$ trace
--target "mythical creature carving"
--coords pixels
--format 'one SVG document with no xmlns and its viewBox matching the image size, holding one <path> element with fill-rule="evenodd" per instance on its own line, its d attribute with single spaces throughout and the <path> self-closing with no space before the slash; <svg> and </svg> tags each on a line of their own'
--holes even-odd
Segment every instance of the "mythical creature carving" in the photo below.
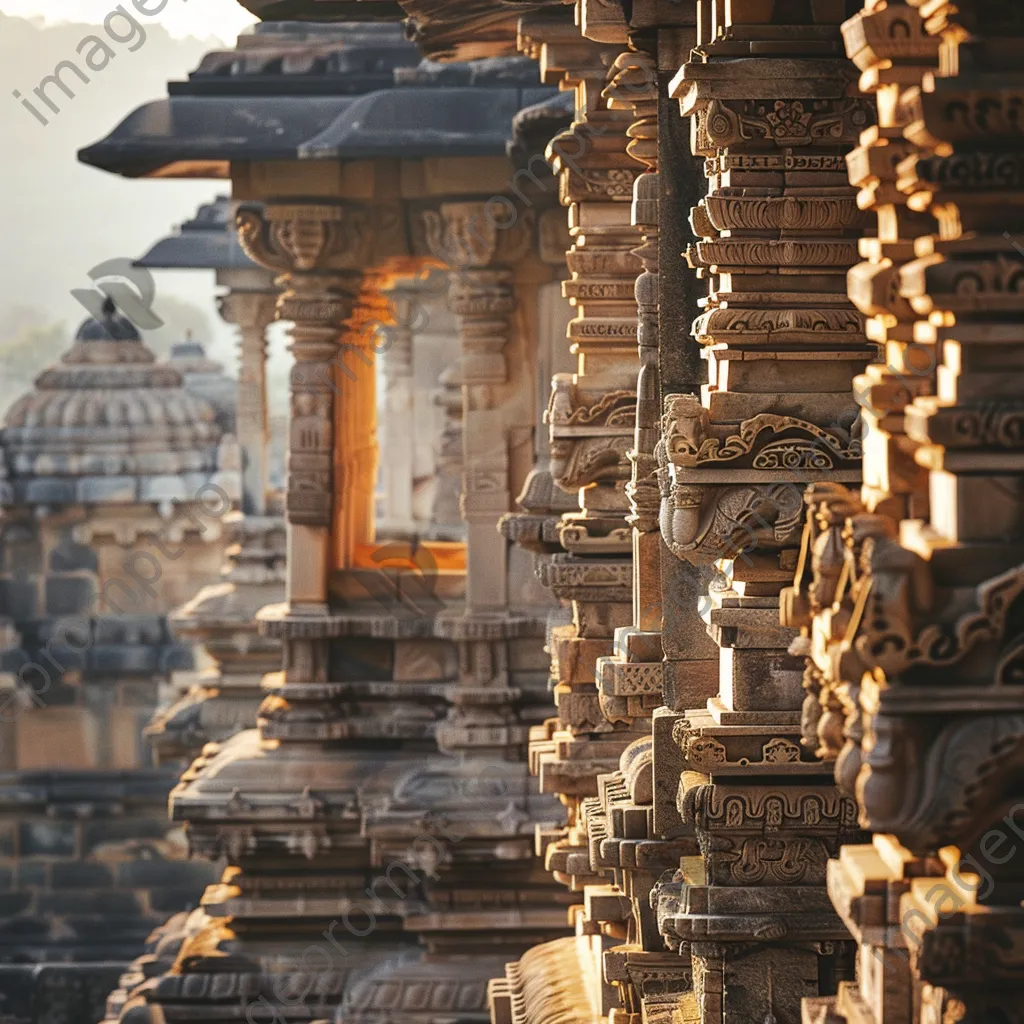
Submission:
<svg viewBox="0 0 1024 1024">
<path fill-rule="evenodd" d="M 932 739 L 926 721 L 886 713 L 886 698 L 883 693 L 879 713 L 869 716 L 865 746 L 866 752 L 856 787 L 863 826 L 874 831 L 896 833 L 909 848 L 925 851 L 952 843 L 968 846 L 990 825 L 1003 801 L 1017 796 L 1014 779 L 1024 763 L 1024 713 L 966 717 L 950 722 Z"/>
<path fill-rule="evenodd" d="M 627 455 L 632 443 L 636 409 L 636 394 L 630 391 L 618 390 L 607 392 L 590 405 L 571 375 L 559 374 L 553 378 L 551 396 L 545 418 L 549 426 L 551 438 L 551 475 L 562 489 L 572 491 L 599 482 L 625 481 L 631 477 L 631 467 Z"/>
<path fill-rule="evenodd" d="M 721 437 L 713 436 L 708 413 L 696 395 L 672 395 L 666 397 L 666 409 L 663 423 L 666 442 L 666 454 L 673 464 L 682 468 L 693 468 L 708 464 L 749 465 L 756 469 L 829 469 L 860 460 L 859 420 L 853 420 L 849 437 L 843 437 L 840 431 L 823 429 L 810 422 L 793 417 L 770 414 L 760 414 L 740 424 L 739 433 Z"/>
<path fill-rule="evenodd" d="M 662 473 L 660 526 L 663 538 L 673 554 L 701 566 L 722 559 L 733 559 L 749 551 L 776 552 L 796 545 L 800 536 L 802 512 L 798 491 L 789 484 L 703 485 L 675 483 L 670 473 Z"/>
</svg>

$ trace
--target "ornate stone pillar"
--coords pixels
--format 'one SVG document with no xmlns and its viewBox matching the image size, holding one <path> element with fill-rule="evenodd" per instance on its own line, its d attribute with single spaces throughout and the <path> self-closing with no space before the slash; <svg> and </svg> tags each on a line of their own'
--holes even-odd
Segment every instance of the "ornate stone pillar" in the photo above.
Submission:
<svg viewBox="0 0 1024 1024">
<path fill-rule="evenodd" d="M 439 213 L 428 217 L 428 244 L 434 252 L 449 255 L 449 306 L 460 319 L 462 354 L 460 362 L 462 400 L 463 481 L 461 507 L 467 526 L 468 552 L 466 610 L 472 616 L 500 614 L 507 606 L 507 541 L 496 530 L 496 522 L 510 508 L 508 435 L 498 397 L 509 378 L 505 352 L 511 327 L 509 319 L 515 307 L 512 273 L 508 265 L 523 257 L 532 240 L 532 214 L 526 224 L 499 230 L 499 222 L 487 203 L 444 203 Z M 497 218 L 510 213 L 499 206 Z"/>
<path fill-rule="evenodd" d="M 287 469 L 286 517 L 288 526 L 288 566 L 287 599 L 290 613 L 318 615 L 326 611 L 328 575 L 333 563 L 340 567 L 350 566 L 356 534 L 351 527 L 341 532 L 342 549 L 331 552 L 332 515 L 350 524 L 359 481 L 334 465 L 336 450 L 350 457 L 341 438 L 335 438 L 336 422 L 346 423 L 351 414 L 343 399 L 352 398 L 372 375 L 372 362 L 357 341 L 341 341 L 342 326 L 352 316 L 371 245 L 368 211 L 342 203 L 294 204 L 267 204 L 261 208 L 242 206 L 237 215 L 240 239 L 248 256 L 265 267 L 280 271 L 283 290 L 278 302 L 278 317 L 293 322 L 291 348 L 295 362 L 290 374 L 290 418 Z M 352 402 L 361 413 L 363 404 Z"/>
<path fill-rule="evenodd" d="M 709 285 L 703 311 L 691 331 L 705 353 L 709 373 L 700 395 L 667 395 L 660 458 L 662 536 L 674 554 L 701 568 L 705 582 L 700 611 L 719 650 L 718 693 L 704 706 L 658 719 L 654 751 L 679 786 L 654 789 L 655 819 L 694 829 L 702 855 L 656 889 L 658 923 L 665 940 L 691 961 L 699 1020 L 799 1020 L 800 998 L 853 974 L 852 950 L 825 892 L 825 863 L 843 839 L 855 834 L 855 808 L 831 784 L 831 767 L 799 747 L 803 662 L 787 650 L 796 632 L 779 626 L 779 594 L 794 572 L 802 526 L 802 491 L 815 480 L 858 480 L 860 471 L 851 382 L 876 351 L 862 336 L 862 319 L 846 298 L 845 279 L 863 220 L 846 177 L 844 157 L 873 117 L 869 104 L 849 93 L 854 72 L 843 55 L 839 29 L 845 4 L 764 2 L 699 5 L 698 46 L 670 86 L 684 116 L 692 117 L 692 151 L 705 159 L 709 195 L 691 212 L 697 241 L 685 258 Z"/>
<path fill-rule="evenodd" d="M 906 1022 L 1019 1020 L 1024 1002 L 1020 841 L 1024 836 L 1019 769 L 1024 751 L 1024 695 L 1015 666 L 1022 639 L 1019 616 L 1024 540 L 1019 514 L 1024 466 L 1020 451 L 1020 326 L 1024 305 L 1013 282 L 1020 277 L 1024 148 L 1016 112 L 1024 86 L 1019 54 L 1024 43 L 1024 18 L 1017 5 L 912 1 L 908 6 L 870 3 L 844 30 L 851 53 L 865 71 L 861 86 L 878 86 L 883 125 L 892 124 L 897 166 L 880 180 L 878 211 L 880 256 L 893 259 L 888 294 L 880 292 L 876 319 L 886 327 L 890 366 L 868 372 L 891 417 L 867 416 L 863 501 L 849 494 L 810 495 L 804 571 L 792 599 L 807 621 L 812 664 L 822 683 L 821 745 L 841 749 L 837 778 L 858 800 L 861 824 L 875 833 L 871 845 L 845 847 L 828 868 L 831 900 L 859 943 L 859 982 L 843 985 L 836 1000 L 808 1001 L 803 1011 L 807 1022 Z M 909 340 L 936 359 L 936 370 L 905 383 L 914 367 L 900 362 Z M 927 475 L 927 496 L 916 477 L 898 470 L 908 455 Z M 851 280 L 851 295 L 866 295 L 867 271 Z M 938 69 L 922 73 L 937 44 Z M 850 162 L 855 176 L 866 158 L 862 153 Z M 893 217 L 889 205 L 909 211 Z"/>
<path fill-rule="evenodd" d="M 402 280 L 390 287 L 386 295 L 395 323 L 387 329 L 387 343 L 384 356 L 383 447 L 387 452 L 382 474 L 383 514 L 377 525 L 398 536 L 416 534 L 413 500 L 415 437 L 413 360 L 413 331 L 416 315 L 418 292 Z"/>
<path fill-rule="evenodd" d="M 490 202 L 445 203 L 426 214 L 426 245 L 449 266 L 448 304 L 460 319 L 463 463 L 462 512 L 467 525 L 467 567 L 465 609 L 461 622 L 452 624 L 451 637 L 460 640 L 460 684 L 453 694 L 454 705 L 448 721 L 438 728 L 438 744 L 443 750 L 508 755 L 525 747 L 527 727 L 516 722 L 512 705 L 518 695 L 509 687 L 508 641 L 516 632 L 509 607 L 509 544 L 496 527 L 511 505 L 511 479 L 508 348 L 513 331 L 511 317 L 517 307 L 514 268 L 533 248 L 535 224 L 533 213 L 498 207 L 499 217 L 510 218 L 506 227 L 495 216 Z"/>
<path fill-rule="evenodd" d="M 579 37 L 575 28 L 537 20 L 521 23 L 521 44 L 540 60 L 542 77 L 574 92 L 576 116 L 571 126 L 552 140 L 546 154 L 559 180 L 559 197 L 568 210 L 572 246 L 566 257 L 571 277 L 562 287 L 576 314 L 567 329 L 577 371 L 555 376 L 547 416 L 551 442 L 551 474 L 559 488 L 579 496 L 579 511 L 563 515 L 558 534 L 563 551 L 540 566 L 541 578 L 560 600 L 571 603 L 573 623 L 551 629 L 552 678 L 558 715 L 531 739 L 531 759 L 543 792 L 558 793 L 569 809 L 569 831 L 545 837 L 545 865 L 575 890 L 586 881 L 602 881 L 590 871 L 581 801 L 597 794 L 597 775 L 615 768 L 622 750 L 640 734 L 625 721 L 614 723 L 603 714 L 597 689 L 597 660 L 612 653 L 615 629 L 631 620 L 631 543 L 625 486 L 631 474 L 627 453 L 633 441 L 636 393 L 636 311 L 634 287 L 640 264 L 632 252 L 640 237 L 630 221 L 630 203 L 638 165 L 626 152 L 630 112 L 609 109 L 602 95 L 609 69 L 624 40 L 624 23 L 619 12 L 615 33 L 620 45 L 608 46 Z"/>
<path fill-rule="evenodd" d="M 242 481 L 243 485 L 242 513 L 263 516 L 267 511 L 269 420 L 266 385 L 266 332 L 276 313 L 277 293 L 272 291 L 256 291 L 233 288 L 218 299 L 219 312 L 224 320 L 238 327 L 241 333 L 238 396 L 236 415 L 238 439 L 243 457 Z"/>
</svg>

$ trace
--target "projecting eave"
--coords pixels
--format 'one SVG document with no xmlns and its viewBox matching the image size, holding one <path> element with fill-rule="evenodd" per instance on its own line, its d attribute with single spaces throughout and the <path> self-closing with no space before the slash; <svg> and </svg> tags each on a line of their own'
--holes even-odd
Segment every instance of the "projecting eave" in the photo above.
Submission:
<svg viewBox="0 0 1024 1024">
<path fill-rule="evenodd" d="M 400 0 L 399 4 L 387 0 L 240 0 L 242 6 L 265 22 L 285 19 L 317 21 L 406 20 L 408 35 L 431 60 L 460 61 L 514 55 L 517 51 L 517 28 L 520 17 L 543 11 L 550 13 L 552 17 L 572 23 L 573 7 L 562 0 Z"/>
<path fill-rule="evenodd" d="M 309 159 L 423 158 L 441 156 L 484 156 L 505 154 L 515 116 L 524 107 L 549 97 L 549 89 L 443 88 L 413 88 L 382 91 L 359 98 L 334 123 L 300 147 L 300 156 Z"/>
<path fill-rule="evenodd" d="M 401 5 L 393 0 L 239 0 L 240 5 L 265 22 L 285 20 L 308 21 L 399 21 L 406 17 Z"/>
<path fill-rule="evenodd" d="M 239 161 L 296 160 L 300 146 L 336 122 L 354 101 L 351 97 L 216 97 L 174 96 L 143 105 L 125 118 L 107 137 L 79 151 L 80 162 L 126 177 L 230 177 L 229 163 Z"/>
<path fill-rule="evenodd" d="M 224 231 L 218 235 L 212 232 L 204 233 L 193 232 L 189 235 L 171 236 L 156 243 L 135 265 L 151 269 L 186 269 L 241 270 L 260 269 L 242 251 L 235 234 Z"/>
</svg>

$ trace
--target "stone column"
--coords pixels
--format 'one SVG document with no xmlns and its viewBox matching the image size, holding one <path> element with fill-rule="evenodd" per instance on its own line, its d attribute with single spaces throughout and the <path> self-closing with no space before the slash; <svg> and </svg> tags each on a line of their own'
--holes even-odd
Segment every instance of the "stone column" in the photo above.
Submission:
<svg viewBox="0 0 1024 1024">
<path fill-rule="evenodd" d="M 368 236 L 369 218 L 364 211 L 342 204 L 266 204 L 262 209 L 242 206 L 238 213 L 239 236 L 247 254 L 262 265 L 280 272 L 283 291 L 278 303 L 278 316 L 293 323 L 291 349 L 295 361 L 290 376 L 290 418 L 287 469 L 286 517 L 288 528 L 288 564 L 287 601 L 291 614 L 324 614 L 327 606 L 328 573 L 333 564 L 342 567 L 351 564 L 353 531 L 344 531 L 344 549 L 331 551 L 332 517 L 351 517 L 354 480 L 335 473 L 335 451 L 345 451 L 342 438 L 335 439 L 336 424 L 346 422 L 347 406 L 335 400 L 353 391 L 352 382 L 372 376 L 372 359 L 367 366 L 364 348 L 357 348 L 355 360 L 349 358 L 341 337 L 344 323 L 352 316 L 371 240 Z"/>
<path fill-rule="evenodd" d="M 512 379 L 508 359 L 512 337 L 523 334 L 530 322 L 517 308 L 517 267 L 534 251 L 536 220 L 533 210 L 518 210 L 509 199 L 493 199 L 483 202 L 443 203 L 439 210 L 426 213 L 426 244 L 433 257 L 449 267 L 448 303 L 460 321 L 462 352 L 458 371 L 462 387 L 462 512 L 467 524 L 467 565 L 466 616 L 473 618 L 505 615 L 509 607 L 508 541 L 497 529 L 497 522 L 510 510 L 514 475 L 522 472 L 514 465 L 511 447 L 523 416 L 521 408 L 509 408 L 524 383 Z"/>
<path fill-rule="evenodd" d="M 467 525 L 467 569 L 464 619 L 449 634 L 460 643 L 460 683 L 449 720 L 438 728 L 438 745 L 445 750 L 509 755 L 525 746 L 526 728 L 516 723 L 512 705 L 516 695 L 509 685 L 507 640 L 511 636 L 509 612 L 508 541 L 496 527 L 511 505 L 511 470 L 507 348 L 513 329 L 510 319 L 516 307 L 513 266 L 531 251 L 534 233 L 534 216 L 481 202 L 443 203 L 439 212 L 427 212 L 427 246 L 449 265 L 449 305 L 460 318 L 463 462 L 462 513 Z M 515 215 L 505 228 L 499 219 Z"/>
<path fill-rule="evenodd" d="M 416 534 L 413 500 L 415 437 L 413 364 L 413 329 L 419 291 L 399 281 L 386 292 L 395 323 L 387 329 L 387 344 L 384 358 L 383 447 L 387 453 L 383 471 L 383 516 L 378 525 L 397 536 Z"/>
<path fill-rule="evenodd" d="M 276 313 L 277 293 L 272 291 L 254 291 L 233 288 L 218 299 L 219 312 L 224 320 L 238 327 L 241 335 L 238 396 L 236 417 L 238 440 L 243 456 L 243 513 L 261 516 L 265 514 L 268 483 L 269 418 L 266 385 L 266 332 Z"/>
<path fill-rule="evenodd" d="M 839 29 L 845 4 L 756 2 L 700 5 L 698 46 L 670 86 L 684 116 L 691 117 L 692 152 L 705 159 L 709 195 L 691 212 L 698 240 L 684 255 L 708 286 L 704 310 L 691 329 L 706 355 L 709 378 L 700 395 L 667 395 L 661 447 L 661 531 L 670 549 L 705 573 L 701 612 L 719 649 L 718 693 L 707 704 L 659 721 L 671 742 L 677 790 L 655 788 L 655 809 L 665 802 L 698 837 L 702 858 L 657 889 L 658 925 L 667 942 L 690 958 L 700 1020 L 799 1020 L 800 998 L 853 973 L 852 949 L 825 892 L 825 861 L 855 830 L 855 808 L 832 785 L 830 765 L 799 746 L 803 660 L 787 652 L 796 632 L 779 626 L 779 593 L 793 575 L 802 528 L 802 492 L 809 483 L 860 478 L 851 380 L 875 354 L 846 295 L 846 272 L 856 257 L 856 238 L 864 222 L 846 175 L 845 156 L 874 117 L 870 104 L 849 94 L 855 72 L 844 57 Z"/>
<path fill-rule="evenodd" d="M 558 793 L 569 809 L 569 831 L 546 837 L 545 863 L 559 879 L 577 889 L 586 881 L 601 881 L 590 870 L 581 801 L 597 794 L 599 773 L 614 770 L 624 748 L 641 733 L 624 719 L 612 723 L 603 713 L 596 683 L 598 658 L 613 654 L 615 629 L 631 621 L 631 542 L 625 486 L 631 475 L 628 457 L 635 425 L 637 328 L 634 289 L 640 262 L 632 252 L 640 237 L 630 221 L 630 203 L 639 166 L 626 152 L 631 112 L 609 109 L 602 95 L 609 69 L 625 40 L 621 11 L 613 29 L 607 22 L 599 33 L 614 45 L 581 38 L 575 28 L 537 20 L 521 25 L 521 44 L 540 59 L 543 77 L 574 91 L 576 117 L 570 128 L 552 139 L 546 154 L 559 180 L 560 199 L 567 208 L 572 246 L 566 257 L 571 277 L 562 287 L 576 314 L 567 331 L 577 372 L 555 376 L 547 416 L 551 442 L 551 475 L 562 491 L 578 494 L 579 511 L 563 515 L 558 534 L 563 551 L 540 565 L 541 578 L 559 599 L 571 603 L 573 622 L 551 629 L 552 678 L 558 715 L 531 739 L 532 760 L 543 792 Z"/>
<path fill-rule="evenodd" d="M 457 272 L 448 292 L 451 309 L 461 318 L 462 356 L 460 364 L 463 404 L 462 422 L 463 464 L 462 513 L 467 525 L 468 572 L 467 579 L 467 615 L 496 613 L 506 608 L 508 579 L 507 542 L 495 529 L 498 518 L 510 507 L 508 438 L 498 410 L 493 407 L 493 389 L 506 383 L 507 373 L 503 350 L 508 341 L 509 317 L 515 306 L 509 269 L 471 267 Z"/>
<path fill-rule="evenodd" d="M 911 1 L 910 5 L 872 3 L 843 29 L 852 55 L 865 72 L 861 85 L 878 89 L 881 119 L 898 160 L 876 185 L 879 237 L 873 268 L 851 278 L 851 295 L 862 300 L 888 269 L 888 291 L 878 287 L 875 330 L 884 328 L 890 361 L 869 371 L 870 391 L 889 416 L 866 415 L 865 485 L 860 495 L 810 493 L 804 564 L 792 597 L 809 637 L 811 668 L 821 682 L 819 741 L 839 754 L 837 778 L 857 798 L 861 823 L 875 833 L 871 845 L 845 846 L 829 867 L 829 895 L 859 944 L 859 977 L 832 1000 L 806 1001 L 805 1021 L 877 1024 L 1019 1020 L 1024 1000 L 1022 881 L 1020 765 L 1024 756 L 1024 700 L 1018 664 L 1024 543 L 1020 514 L 1024 469 L 1020 438 L 1021 340 L 1022 179 L 1024 152 L 1016 111 L 1024 88 L 1024 12 L 1016 5 Z M 916 376 L 905 354 L 915 346 L 935 355 L 936 373 Z M 855 176 L 881 146 L 867 138 L 850 165 Z M 924 484 L 899 469 L 908 455 L 927 475 Z M 937 52 L 937 70 L 925 70 Z"/>
<path fill-rule="evenodd" d="M 462 513 L 467 525 L 468 572 L 467 577 L 467 615 L 498 613 L 507 607 L 507 541 L 496 531 L 496 522 L 510 507 L 508 439 L 500 410 L 493 406 L 493 390 L 506 382 L 507 372 L 503 350 L 508 341 L 509 317 L 514 308 L 512 276 L 507 268 L 470 266 L 456 272 L 448 290 L 451 309 L 461 318 L 462 356 L 460 364 L 463 404 L 462 422 L 463 466 Z"/>
</svg>

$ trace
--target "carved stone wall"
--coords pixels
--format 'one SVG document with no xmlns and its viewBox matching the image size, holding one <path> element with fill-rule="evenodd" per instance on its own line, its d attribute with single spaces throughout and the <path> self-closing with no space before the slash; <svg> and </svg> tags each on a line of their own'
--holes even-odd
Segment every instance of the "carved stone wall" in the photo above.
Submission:
<svg viewBox="0 0 1024 1024">
<path fill-rule="evenodd" d="M 852 954 L 841 923 L 831 912 L 824 886 L 826 857 L 855 832 L 855 808 L 830 785 L 831 766 L 800 752 L 801 661 L 786 651 L 794 633 L 778 626 L 778 595 L 797 560 L 803 485 L 814 479 L 857 479 L 859 471 L 851 381 L 875 351 L 861 337 L 861 319 L 845 297 L 845 273 L 856 257 L 856 238 L 863 220 L 845 177 L 844 154 L 874 116 L 867 103 L 848 95 L 852 71 L 841 55 L 842 6 L 766 4 L 702 7 L 697 48 L 670 87 L 690 119 L 693 153 L 704 158 L 709 192 L 690 216 L 698 241 L 685 252 L 687 261 L 709 285 L 703 314 L 693 323 L 693 336 L 704 349 L 709 376 L 700 396 L 667 396 L 661 453 L 662 533 L 672 552 L 696 565 L 704 576 L 701 613 L 719 649 L 718 693 L 703 707 L 658 717 L 654 751 L 681 774 L 677 795 L 666 791 L 682 823 L 694 828 L 702 856 L 657 892 L 660 931 L 691 959 L 699 1019 L 797 1019 L 800 997 L 853 972 Z"/>
<path fill-rule="evenodd" d="M 625 520 L 629 509 L 624 487 L 630 476 L 629 450 L 635 416 L 635 307 L 632 290 L 640 264 L 632 252 L 640 237 L 630 222 L 630 200 L 638 166 L 625 150 L 631 110 L 609 110 L 602 95 L 611 63 L 620 48 L 580 39 L 574 29 L 537 21 L 520 32 L 528 51 L 540 55 L 543 76 L 575 94 L 575 121 L 548 144 L 548 158 L 558 176 L 561 202 L 568 207 L 572 246 L 566 257 L 571 276 L 562 288 L 577 312 L 568 327 L 568 337 L 577 361 L 576 373 L 556 375 L 546 417 L 550 433 L 552 478 L 566 492 L 578 491 L 579 511 L 564 514 L 557 529 L 562 552 L 540 565 L 541 578 L 559 599 L 571 604 L 572 624 L 554 626 L 550 634 L 551 670 L 558 716 L 534 732 L 530 757 L 543 792 L 558 793 L 569 809 L 569 830 L 544 837 L 545 863 L 559 880 L 575 889 L 592 878 L 587 856 L 583 800 L 597 794 L 597 773 L 615 768 L 620 753 L 638 734 L 625 720 L 615 725 L 602 714 L 597 685 L 597 661 L 613 651 L 615 629 L 630 620 L 630 532 Z"/>
<path fill-rule="evenodd" d="M 819 719 L 808 738 L 838 757 L 837 780 L 857 800 L 861 824 L 874 833 L 872 845 L 846 846 L 828 868 L 832 901 L 860 946 L 858 982 L 842 985 L 837 999 L 806 1003 L 805 1021 L 903 1022 L 1021 1020 L 1024 966 L 1015 951 L 1022 925 L 1019 892 L 1021 695 L 1015 690 L 1013 665 L 1019 639 L 1019 456 L 1008 428 L 1017 415 L 1020 302 L 1008 284 L 1018 272 L 1020 217 L 1020 133 L 1011 112 L 1021 85 L 1020 52 L 1024 23 L 1016 6 L 982 3 L 923 2 L 872 4 L 844 27 L 849 52 L 863 70 L 862 89 L 878 91 L 883 136 L 893 155 L 880 159 L 883 140 L 866 137 L 850 162 L 852 179 L 872 182 L 879 240 L 866 249 L 873 263 L 851 276 L 851 296 L 875 316 L 873 329 L 887 342 L 887 364 L 871 367 L 859 398 L 865 410 L 865 485 L 860 496 L 838 490 L 809 493 L 803 565 L 792 594 L 793 619 L 806 635 Z M 864 173 L 871 159 L 885 171 L 875 176 Z"/>
</svg>

